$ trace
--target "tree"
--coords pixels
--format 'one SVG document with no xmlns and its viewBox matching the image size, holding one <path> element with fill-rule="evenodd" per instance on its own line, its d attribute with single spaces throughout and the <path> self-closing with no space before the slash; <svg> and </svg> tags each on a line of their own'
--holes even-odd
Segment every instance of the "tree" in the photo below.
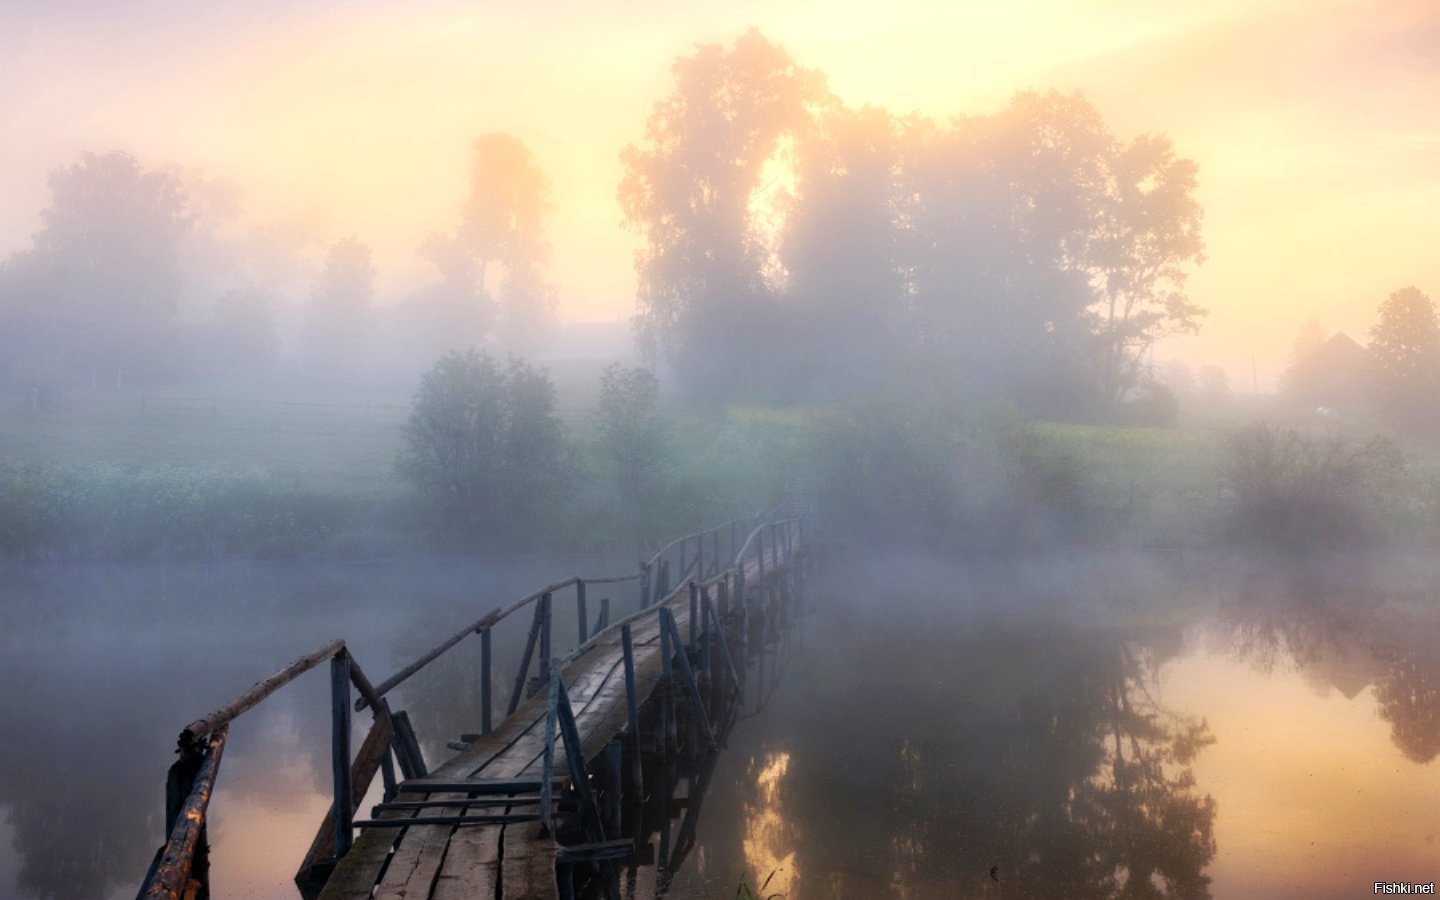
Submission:
<svg viewBox="0 0 1440 900">
<path fill-rule="evenodd" d="M 1434 304 L 1429 297 L 1414 287 L 1408 287 L 1394 292 L 1379 307 L 1379 320 L 1371 333 L 1370 351 L 1376 371 L 1379 407 L 1388 415 L 1407 418 L 1416 415 L 1431 415 L 1435 388 L 1440 382 L 1440 325 Z"/>
<path fill-rule="evenodd" d="M 601 454 L 610 471 L 622 511 L 634 531 L 647 519 L 661 487 L 666 450 L 664 428 L 657 412 L 659 382 L 652 370 L 641 367 L 626 367 L 617 363 L 609 366 L 602 372 L 598 422 Z"/>
<path fill-rule="evenodd" d="M 183 277 L 179 256 L 182 240 L 193 223 L 189 199 L 181 179 L 170 173 L 146 169 L 131 155 L 121 152 L 83 154 L 77 163 L 50 173 L 50 199 L 31 247 L 10 257 L 0 280 L 0 315 L 4 321 L 4 360 L 12 375 L 51 377 L 140 374 L 165 372 L 178 356 L 173 328 Z"/>
<path fill-rule="evenodd" d="M 503 271 L 499 280 L 500 326 L 504 342 L 513 349 L 531 350 L 538 345 L 553 322 L 555 307 L 555 289 L 544 280 L 551 249 L 545 237 L 545 221 L 552 208 L 549 201 L 550 183 L 523 142 L 505 133 L 490 133 L 473 142 L 470 192 L 464 205 L 458 238 L 479 267 L 478 280 L 483 290 L 488 289 L 489 266 L 495 262 Z"/>
<path fill-rule="evenodd" d="M 305 344 L 308 362 L 319 369 L 334 374 L 352 374 L 360 369 L 366 361 L 370 314 L 374 295 L 374 269 L 369 248 L 353 237 L 336 242 L 329 250 L 321 273 L 312 295 L 307 313 Z"/>
<path fill-rule="evenodd" d="M 785 224 L 781 252 L 791 329 L 781 337 L 798 359 L 790 380 L 797 388 L 809 384 L 821 394 L 847 393 L 872 385 L 895 369 L 905 348 L 906 293 L 897 250 L 899 235 L 895 220 L 899 188 L 897 172 L 906 125 L 883 110 L 871 106 L 858 111 L 837 107 L 827 110 L 800 144 L 794 194 Z"/>
<path fill-rule="evenodd" d="M 400 317 L 399 328 L 407 354 L 418 354 L 427 362 L 448 351 L 481 344 L 492 333 L 495 317 L 494 303 L 484 288 L 480 265 L 462 239 L 432 232 L 422 244 L 418 253 L 435 267 L 437 278 L 418 291 L 397 312 Z"/>
<path fill-rule="evenodd" d="M 696 395 L 714 398 L 749 377 L 765 356 L 748 350 L 765 330 L 769 290 L 763 272 L 768 255 L 757 225 L 755 205 L 767 166 L 808 127 L 816 108 L 832 102 L 821 75 L 796 64 L 785 51 L 751 29 L 729 48 L 710 43 L 674 63 L 675 90 L 651 108 L 644 145 L 626 147 L 621 156 L 625 172 L 618 195 L 627 223 L 644 238 L 636 259 L 639 282 L 637 330 L 647 355 L 664 354 L 683 386 Z"/>
<path fill-rule="evenodd" d="M 504 368 L 488 355 L 473 349 L 447 353 L 423 376 L 404 430 L 399 469 L 437 508 L 446 524 L 467 534 L 530 536 L 543 521 L 543 514 L 561 494 L 569 478 L 568 452 L 563 429 L 555 413 L 555 391 L 547 373 L 513 357 Z"/>
<path fill-rule="evenodd" d="M 1020 93 L 996 116 L 958 118 L 949 127 L 927 126 L 913 129 L 903 166 L 904 186 L 898 216 L 916 352 L 926 365 L 977 393 L 1007 395 L 1046 412 L 1090 403 L 1089 349 L 1092 340 L 1086 310 L 1096 300 L 1087 266 L 1112 138 L 1096 110 L 1081 97 L 1051 94 Z"/>
<path fill-rule="evenodd" d="M 1087 251 L 1087 268 L 1098 291 L 1095 313 L 1102 392 L 1115 404 L 1139 381 L 1143 356 L 1160 338 L 1179 333 L 1195 333 L 1205 312 L 1183 292 L 1189 264 L 1203 262 L 1203 242 L 1199 233 L 1203 211 L 1195 197 L 1197 167 L 1194 161 L 1178 158 L 1168 137 L 1145 135 L 1107 154 L 1104 186 L 1098 209 L 1098 229 Z"/>
</svg>

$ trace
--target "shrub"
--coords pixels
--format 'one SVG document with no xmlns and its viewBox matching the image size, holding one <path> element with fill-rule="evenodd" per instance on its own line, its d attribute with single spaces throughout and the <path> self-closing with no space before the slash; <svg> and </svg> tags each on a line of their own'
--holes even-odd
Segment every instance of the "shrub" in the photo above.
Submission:
<svg viewBox="0 0 1440 900">
<path fill-rule="evenodd" d="M 504 368 L 486 354 L 473 350 L 445 354 L 423 377 L 403 431 L 404 442 L 398 468 L 434 504 L 447 528 L 468 535 L 533 537 L 571 481 L 572 463 L 563 428 L 555 413 L 556 394 L 547 372 L 513 357 Z"/>
<path fill-rule="evenodd" d="M 1371 543 L 1381 529 L 1387 491 L 1395 484 L 1403 469 L 1403 460 L 1393 443 L 1379 436 L 1360 441 L 1334 430 L 1315 433 L 1261 423 L 1233 432 L 1225 443 L 1224 473 L 1233 497 L 1228 537 L 1235 542 L 1259 548 L 1304 551 L 1347 549 Z"/>
</svg>

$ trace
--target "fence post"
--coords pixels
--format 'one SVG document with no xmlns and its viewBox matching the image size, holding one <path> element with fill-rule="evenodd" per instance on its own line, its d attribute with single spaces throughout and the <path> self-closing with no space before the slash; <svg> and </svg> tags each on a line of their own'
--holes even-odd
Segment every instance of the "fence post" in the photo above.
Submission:
<svg viewBox="0 0 1440 900">
<path fill-rule="evenodd" d="M 351 723 L 350 712 L 350 657 L 347 650 L 342 649 L 331 658 L 332 691 L 332 766 L 334 797 L 334 855 L 338 860 L 347 853 L 351 844 L 354 806 L 351 767 L 350 740 Z"/>
<path fill-rule="evenodd" d="M 689 583 L 689 599 L 690 613 L 688 627 L 688 649 L 694 651 L 697 645 L 697 631 L 698 625 L 696 613 L 698 605 L 699 588 L 693 578 Z"/>
</svg>

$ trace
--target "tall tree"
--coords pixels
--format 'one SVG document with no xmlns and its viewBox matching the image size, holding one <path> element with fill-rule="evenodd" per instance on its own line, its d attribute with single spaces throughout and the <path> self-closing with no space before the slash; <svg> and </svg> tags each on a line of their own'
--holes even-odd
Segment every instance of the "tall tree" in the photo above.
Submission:
<svg viewBox="0 0 1440 900">
<path fill-rule="evenodd" d="M 375 276 L 369 247 L 352 237 L 333 244 L 327 254 L 324 266 L 311 297 L 307 314 L 305 346 L 309 364 L 332 376 L 353 375 L 366 365 Z"/>
<path fill-rule="evenodd" d="M 1432 421 L 1435 390 L 1440 384 L 1440 323 L 1433 300 L 1412 285 L 1394 292 L 1379 306 L 1379 320 L 1371 332 L 1370 352 L 1376 369 L 1377 400 L 1382 412 L 1396 419 L 1408 421 L 1418 416 Z"/>
<path fill-rule="evenodd" d="M 832 102 L 821 74 L 797 65 L 786 52 L 752 29 L 730 46 L 706 44 L 673 65 L 674 91 L 652 107 L 643 145 L 626 147 L 621 157 L 625 172 L 618 195 L 627 221 L 644 239 L 637 256 L 639 287 L 637 324 L 643 347 L 666 355 L 683 384 L 695 394 L 715 396 L 753 371 L 763 359 L 746 351 L 764 329 L 768 289 L 763 273 L 768 254 L 756 226 L 755 203 L 767 163 L 809 126 L 816 108 Z"/>
<path fill-rule="evenodd" d="M 621 514 L 633 537 L 643 538 L 638 529 L 652 516 L 661 485 L 665 455 L 665 433 L 657 411 L 659 381 L 651 370 L 641 367 L 626 367 L 617 363 L 609 366 L 602 372 L 599 408 L 597 417 L 601 452 L 609 468 L 620 504 Z"/>
<path fill-rule="evenodd" d="M 488 291 L 491 264 L 498 264 L 501 270 L 498 285 L 500 329 L 503 341 L 513 349 L 533 349 L 552 325 L 555 311 L 555 291 L 544 276 L 550 260 L 551 248 L 545 236 L 545 221 L 552 209 L 549 198 L 551 184 L 524 143 L 505 133 L 490 133 L 473 142 L 470 191 L 462 210 L 462 224 L 457 238 L 479 266 L 478 281 Z"/>
<path fill-rule="evenodd" d="M 795 185 L 781 247 L 788 310 L 797 322 L 785 339 L 799 359 L 793 381 L 798 388 L 807 382 L 823 393 L 844 393 L 873 384 L 896 366 L 903 351 L 906 293 L 897 250 L 898 171 L 905 124 L 875 106 L 857 111 L 836 107 L 826 112 L 800 145 Z"/>
<path fill-rule="evenodd" d="M 1105 187 L 1098 210 L 1098 229 L 1088 256 L 1088 268 L 1099 290 L 1095 310 L 1101 389 L 1112 402 L 1118 402 L 1139 380 L 1144 354 L 1160 339 L 1172 334 L 1197 332 L 1205 311 L 1189 299 L 1184 290 L 1189 265 L 1203 262 L 1203 243 L 1200 232 L 1203 211 L 1195 196 L 1197 168 L 1195 162 L 1177 157 L 1169 138 L 1146 134 L 1108 154 Z"/>
<path fill-rule="evenodd" d="M 54 378 L 163 371 L 178 357 L 172 329 L 183 279 L 179 249 L 192 221 L 189 199 L 181 179 L 170 173 L 145 169 L 133 156 L 122 152 L 84 154 L 76 164 L 54 171 L 49 178 L 50 199 L 30 248 L 11 257 L 0 280 L 0 315 L 5 319 L 5 360 L 13 374 Z"/>
</svg>

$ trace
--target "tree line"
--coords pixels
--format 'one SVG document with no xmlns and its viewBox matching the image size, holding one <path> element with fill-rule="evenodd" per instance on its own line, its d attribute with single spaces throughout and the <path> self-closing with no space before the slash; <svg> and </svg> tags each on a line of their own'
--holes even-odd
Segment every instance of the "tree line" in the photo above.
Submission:
<svg viewBox="0 0 1440 900">
<path fill-rule="evenodd" d="M 714 401 L 740 397 L 793 399 L 842 395 L 927 377 L 975 394 L 1004 396 L 1042 413 L 1112 408 L 1144 389 L 1146 351 L 1163 336 L 1196 331 L 1205 313 L 1184 291 L 1188 270 L 1203 260 L 1195 166 L 1159 134 L 1119 140 L 1082 95 L 1024 92 L 993 116 L 960 115 L 944 123 L 872 107 L 848 108 L 829 91 L 824 78 L 752 29 L 731 46 L 705 45 L 674 63 L 674 90 L 654 105 L 642 141 L 624 150 L 620 200 L 628 223 L 644 240 L 637 257 L 639 337 L 653 357 L 666 359 L 693 398 Z"/>
<path fill-rule="evenodd" d="M 293 222 L 266 226 L 242 221 L 238 191 L 221 180 L 174 167 L 149 167 L 127 152 L 89 153 L 49 174 L 49 199 L 29 246 L 14 252 L 0 266 L 0 380 L 40 390 L 72 382 L 166 380 L 267 369 L 282 357 L 278 303 L 287 293 L 305 296 L 294 355 L 305 369 L 338 381 L 372 373 L 377 361 L 432 360 L 447 349 L 474 344 L 534 349 L 554 321 L 556 294 L 546 275 L 551 251 L 544 231 L 551 208 L 548 181 L 523 142 L 496 132 L 473 142 L 468 193 L 459 204 L 453 227 L 426 235 L 416 250 L 435 271 L 430 281 L 389 308 L 376 304 L 375 268 L 370 247 L 353 236 L 324 243 L 314 229 Z"/>
</svg>

